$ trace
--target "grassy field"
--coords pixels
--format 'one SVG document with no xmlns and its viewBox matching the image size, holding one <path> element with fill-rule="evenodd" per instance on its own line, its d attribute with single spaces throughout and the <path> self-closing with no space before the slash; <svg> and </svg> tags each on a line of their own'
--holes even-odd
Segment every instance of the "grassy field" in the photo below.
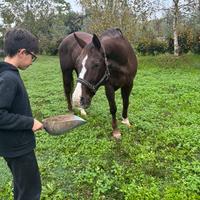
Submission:
<svg viewBox="0 0 200 200">
<path fill-rule="evenodd" d="M 116 142 L 111 136 L 111 118 L 103 86 L 96 94 L 86 116 L 87 124 L 59 137 L 50 136 L 43 131 L 37 132 L 37 146 L 36 150 L 43 183 L 42 200 L 92 199 L 97 200 L 101 199 L 118 200 L 178 200 L 185 199 L 192 200 L 200 199 L 199 193 L 200 179 L 200 103 L 200 56 L 188 55 L 177 58 L 167 55 L 161 55 L 154 57 L 139 57 L 139 69 L 130 98 L 129 120 L 133 126 L 129 128 L 119 123 L 119 127 L 122 133 L 122 139 Z M 64 96 L 58 57 L 41 56 L 32 67 L 21 73 L 29 94 L 33 111 L 35 117 L 41 120 L 47 117 L 66 113 L 66 102 Z M 0 163 L 0 200 L 11 200 L 11 176 L 2 157 Z M 119 90 L 116 97 L 118 108 L 117 117 L 120 123 L 121 117 L 122 103 Z M 74 112 L 79 115 L 78 111 Z"/>
</svg>

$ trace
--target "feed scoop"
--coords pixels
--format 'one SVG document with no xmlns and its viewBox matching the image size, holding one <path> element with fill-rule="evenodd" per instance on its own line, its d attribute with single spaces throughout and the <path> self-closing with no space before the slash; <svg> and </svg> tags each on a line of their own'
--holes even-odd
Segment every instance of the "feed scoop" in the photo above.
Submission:
<svg viewBox="0 0 200 200">
<path fill-rule="evenodd" d="M 47 118 L 42 121 L 43 125 L 43 127 L 46 131 L 47 132 L 51 135 L 58 136 L 56 135 L 61 135 L 69 131 L 70 130 L 75 128 L 86 123 L 87 122 L 83 119 L 75 115 L 71 114 L 66 114 L 68 115 L 60 115 Z"/>
</svg>

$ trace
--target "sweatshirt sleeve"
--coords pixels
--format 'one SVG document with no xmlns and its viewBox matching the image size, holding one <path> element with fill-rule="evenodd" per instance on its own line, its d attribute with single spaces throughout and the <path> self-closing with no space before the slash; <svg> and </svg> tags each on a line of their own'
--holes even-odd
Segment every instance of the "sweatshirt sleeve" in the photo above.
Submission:
<svg viewBox="0 0 200 200">
<path fill-rule="evenodd" d="M 0 77 L 0 129 L 3 130 L 25 130 L 29 129 L 31 130 L 33 126 L 34 120 L 32 117 L 30 117 L 18 114 L 12 113 L 9 112 L 10 109 L 12 105 L 14 99 L 16 95 L 17 89 L 16 81 L 11 78 L 7 77 Z"/>
</svg>

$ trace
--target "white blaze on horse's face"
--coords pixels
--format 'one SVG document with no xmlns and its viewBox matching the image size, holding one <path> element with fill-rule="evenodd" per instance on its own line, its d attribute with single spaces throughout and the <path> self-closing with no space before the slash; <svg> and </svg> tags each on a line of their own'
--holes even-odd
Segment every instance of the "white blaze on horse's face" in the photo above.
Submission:
<svg viewBox="0 0 200 200">
<path fill-rule="evenodd" d="M 78 82 L 75 89 L 73 94 L 72 97 L 73 106 L 81 107 L 80 106 L 81 98 L 82 94 L 82 90 L 81 83 Z M 79 75 L 79 78 L 84 79 L 84 77 L 86 73 L 87 70 L 85 66 L 88 56 L 89 55 L 86 55 L 83 60 L 82 63 L 82 69 Z"/>
</svg>

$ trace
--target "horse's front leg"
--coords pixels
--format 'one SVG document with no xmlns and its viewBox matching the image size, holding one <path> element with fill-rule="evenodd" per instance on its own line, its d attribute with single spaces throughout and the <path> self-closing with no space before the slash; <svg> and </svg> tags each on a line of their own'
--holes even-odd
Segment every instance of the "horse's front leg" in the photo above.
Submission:
<svg viewBox="0 0 200 200">
<path fill-rule="evenodd" d="M 73 82 L 73 78 L 72 69 L 66 69 L 62 71 L 63 78 L 63 82 L 64 90 L 67 102 L 68 109 L 71 113 L 72 111 L 72 98 Z"/>
<path fill-rule="evenodd" d="M 120 139 L 121 135 L 120 131 L 118 130 L 116 116 L 117 109 L 115 101 L 115 93 L 114 88 L 110 85 L 106 85 L 105 88 L 106 96 L 108 100 L 110 109 L 110 112 L 112 116 L 112 127 L 113 129 L 112 134 L 114 138 L 119 139 Z"/>
<path fill-rule="evenodd" d="M 131 126 L 129 121 L 128 118 L 128 110 L 129 102 L 129 98 L 133 85 L 133 83 L 131 83 L 131 84 L 125 87 L 121 88 L 121 94 L 123 102 L 123 106 L 122 117 L 123 121 L 122 119 L 122 123 L 128 125 L 126 126 Z"/>
</svg>

